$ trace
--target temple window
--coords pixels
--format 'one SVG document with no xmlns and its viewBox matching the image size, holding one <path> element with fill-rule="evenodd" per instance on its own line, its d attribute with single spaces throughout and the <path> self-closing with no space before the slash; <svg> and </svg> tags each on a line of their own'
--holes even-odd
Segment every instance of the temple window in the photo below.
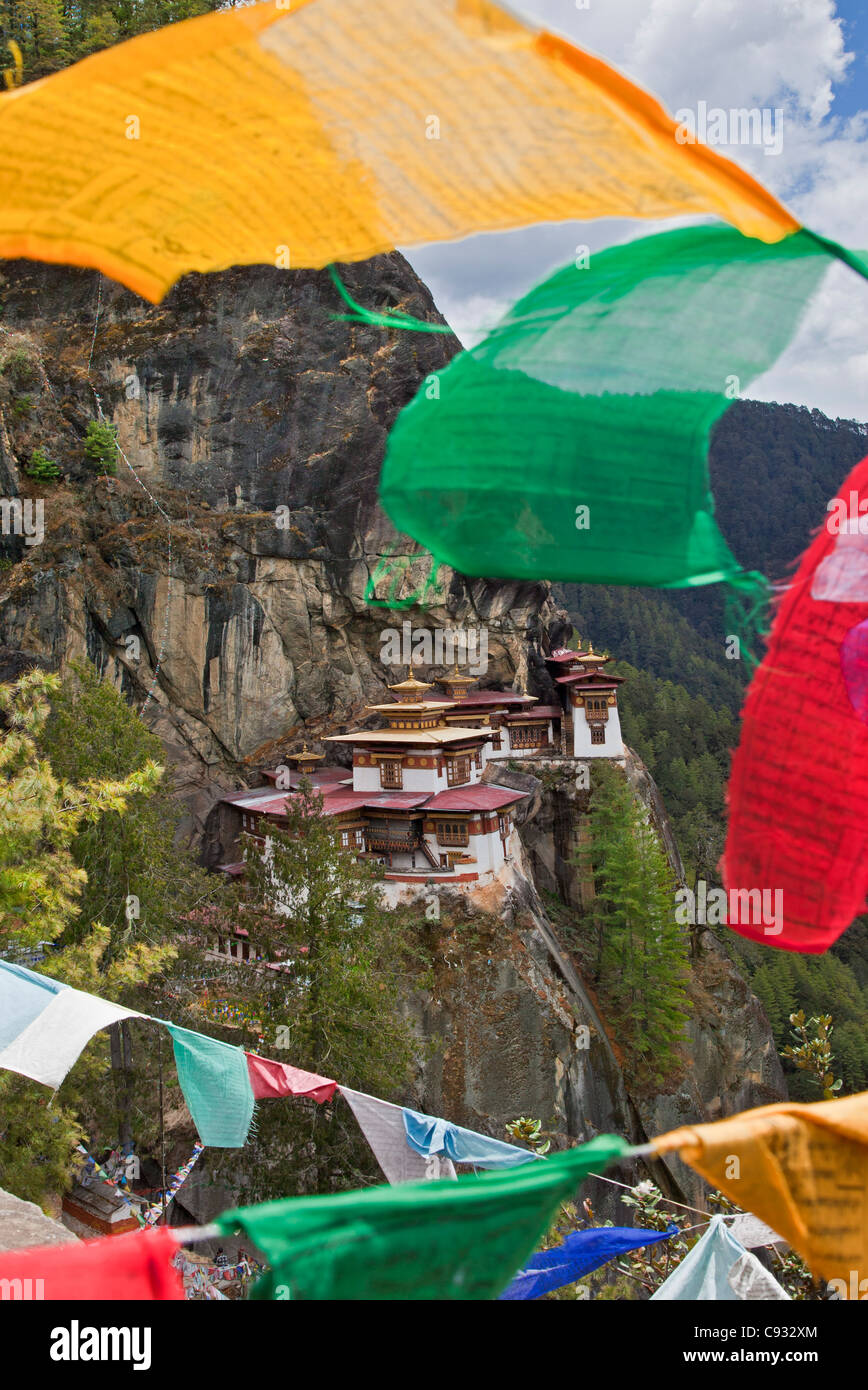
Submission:
<svg viewBox="0 0 868 1390">
<path fill-rule="evenodd" d="M 402 766 L 399 760 L 388 759 L 380 762 L 380 778 L 381 786 L 385 788 L 402 788 Z"/>
<path fill-rule="evenodd" d="M 510 727 L 510 747 L 515 748 L 532 748 L 544 746 L 547 741 L 546 726 L 518 725 Z"/>
<path fill-rule="evenodd" d="M 447 775 L 447 784 L 451 786 L 463 784 L 470 780 L 471 765 L 469 755 L 458 757 L 451 757 L 446 759 Z"/>
<path fill-rule="evenodd" d="M 442 845 L 457 846 L 466 846 L 469 842 L 469 836 L 468 827 L 466 821 L 456 822 L 444 822 L 437 823 L 437 842 Z"/>
</svg>

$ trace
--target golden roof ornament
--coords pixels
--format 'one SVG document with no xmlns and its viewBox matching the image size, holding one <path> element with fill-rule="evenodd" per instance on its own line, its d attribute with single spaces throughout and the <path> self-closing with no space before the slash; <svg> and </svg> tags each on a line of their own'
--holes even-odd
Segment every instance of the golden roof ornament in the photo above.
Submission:
<svg viewBox="0 0 868 1390">
<path fill-rule="evenodd" d="M 610 659 L 606 654 L 594 652 L 593 643 L 591 643 L 587 652 L 579 654 L 578 661 L 586 665 L 599 664 Z"/>
<path fill-rule="evenodd" d="M 297 752 L 290 755 L 290 760 L 300 764 L 305 763 L 311 764 L 323 760 L 325 755 L 319 754 L 308 749 L 307 744 L 305 740 L 301 752 Z"/>
<path fill-rule="evenodd" d="M 414 663 L 411 656 L 407 680 L 386 687 L 394 692 L 399 702 L 419 701 L 422 697 L 422 693 L 432 688 L 431 684 L 416 679 Z"/>
</svg>

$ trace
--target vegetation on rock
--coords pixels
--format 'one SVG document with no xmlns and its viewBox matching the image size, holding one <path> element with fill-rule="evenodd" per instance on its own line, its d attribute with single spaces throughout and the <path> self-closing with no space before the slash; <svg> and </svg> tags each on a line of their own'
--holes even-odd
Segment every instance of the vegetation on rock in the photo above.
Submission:
<svg viewBox="0 0 868 1390">
<path fill-rule="evenodd" d="M 617 1021 L 617 1043 L 629 1061 L 630 1074 L 637 1087 L 659 1087 L 671 1071 L 684 1063 L 685 1026 L 691 1010 L 686 992 L 688 937 L 676 922 L 673 908 L 675 887 L 669 863 L 640 802 L 634 796 L 620 767 L 600 760 L 593 764 L 588 838 L 575 861 L 585 880 L 593 881 L 594 897 L 590 911 L 581 917 L 575 930 L 584 966 L 593 979 L 608 1017 Z"/>
<path fill-rule="evenodd" d="M 30 459 L 25 468 L 27 475 L 37 481 L 53 481 L 61 476 L 61 469 L 54 460 L 50 458 L 41 446 L 37 446 L 32 452 Z"/>
</svg>

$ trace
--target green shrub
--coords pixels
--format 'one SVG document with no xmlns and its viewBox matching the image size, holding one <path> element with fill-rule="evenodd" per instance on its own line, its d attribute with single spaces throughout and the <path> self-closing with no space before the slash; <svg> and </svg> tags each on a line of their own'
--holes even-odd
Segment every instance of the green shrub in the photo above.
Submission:
<svg viewBox="0 0 868 1390">
<path fill-rule="evenodd" d="M 20 419 L 25 418 L 31 414 L 34 404 L 31 396 L 26 394 L 15 397 L 12 403 L 11 410 L 13 418 Z"/>
<path fill-rule="evenodd" d="M 85 453 L 92 468 L 101 473 L 114 475 L 117 470 L 117 434 L 115 426 L 103 421 L 91 420 L 88 425 L 85 441 Z"/>
<path fill-rule="evenodd" d="M 53 481 L 61 476 L 61 471 L 56 462 L 49 457 L 40 445 L 33 449 L 29 463 L 25 467 L 25 473 L 30 477 L 40 481 Z"/>
<path fill-rule="evenodd" d="M 8 376 L 16 388 L 21 389 L 33 384 L 38 380 L 39 374 L 37 364 L 33 354 L 22 347 L 13 348 L 4 356 L 1 369 L 2 374 Z"/>
</svg>

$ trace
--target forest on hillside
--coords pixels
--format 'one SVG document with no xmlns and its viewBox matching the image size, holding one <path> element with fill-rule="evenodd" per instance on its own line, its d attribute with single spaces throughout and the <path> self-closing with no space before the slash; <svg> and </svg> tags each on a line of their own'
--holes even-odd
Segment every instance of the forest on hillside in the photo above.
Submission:
<svg viewBox="0 0 868 1390">
<path fill-rule="evenodd" d="M 0 46 L 5 64 L 12 54 L 13 63 L 20 54 L 20 69 L 11 80 L 18 84 L 46 76 L 98 51 L 143 33 L 226 6 L 225 0 L 78 0 L 73 4 L 60 0 L 0 0 Z M 18 47 L 18 55 L 8 47 L 10 40 Z"/>
</svg>

